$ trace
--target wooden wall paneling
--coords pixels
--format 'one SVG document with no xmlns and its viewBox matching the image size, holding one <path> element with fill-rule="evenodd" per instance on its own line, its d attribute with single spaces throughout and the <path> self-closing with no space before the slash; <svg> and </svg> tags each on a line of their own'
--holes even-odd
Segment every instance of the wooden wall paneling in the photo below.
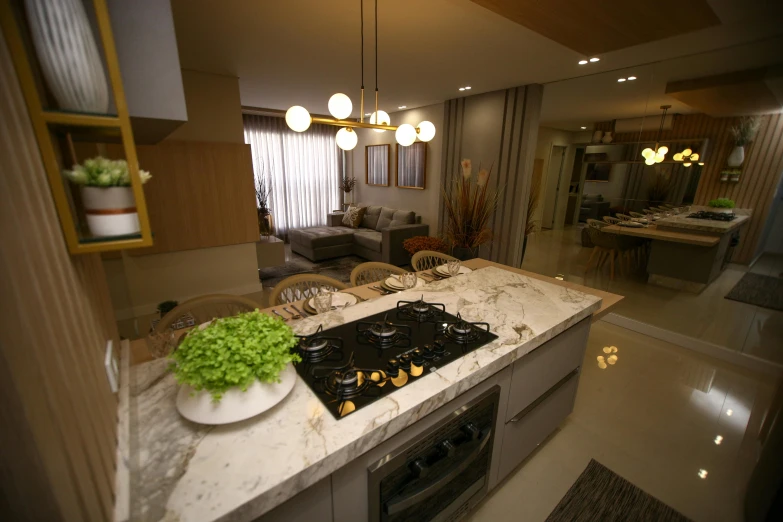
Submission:
<svg viewBox="0 0 783 522">
<path fill-rule="evenodd" d="M 250 146 L 245 144 L 170 141 L 151 146 L 139 146 L 137 150 L 140 165 L 154 176 L 144 188 L 154 236 L 154 247 L 129 251 L 133 256 L 255 242 L 259 237 Z"/>
<path fill-rule="evenodd" d="M 0 244 L 0 313 L 3 323 L 0 333 L 0 349 L 11 380 L 4 383 L 4 391 L 12 393 L 24 416 L 17 424 L 2 427 L 27 434 L 33 446 L 23 452 L 3 451 L 4 482 L 25 475 L 14 487 L 34 488 L 22 495 L 7 499 L 5 508 L 14 510 L 14 504 L 55 498 L 56 506 L 45 506 L 57 511 L 64 520 L 100 521 L 112 519 L 116 438 L 116 399 L 110 390 L 103 366 L 103 351 L 107 339 L 106 324 L 96 313 L 95 295 L 106 292 L 106 282 L 95 268 L 96 258 L 69 257 L 36 141 L 4 40 L 0 38 L 0 165 L 0 228 L 3 240 Z M 40 468 L 31 467 L 23 458 L 30 453 L 39 455 Z"/>
<path fill-rule="evenodd" d="M 757 253 L 763 228 L 771 206 L 777 184 L 783 171 L 783 113 L 761 115 L 761 126 L 755 139 L 746 149 L 746 157 L 740 182 L 720 182 L 720 172 L 726 165 L 726 161 L 734 145 L 730 130 L 738 122 L 738 118 L 716 118 L 703 114 L 676 114 L 673 128 L 662 133 L 661 140 L 687 138 L 709 138 L 709 143 L 706 158 L 694 201 L 698 205 L 706 205 L 712 198 L 725 197 L 733 199 L 739 208 L 753 208 L 752 218 L 741 233 L 741 241 L 734 253 L 733 261 L 746 264 L 751 262 Z M 614 143 L 656 140 L 657 131 L 645 131 L 639 137 L 637 133 L 622 133 L 615 136 Z M 604 130 L 611 130 L 611 122 L 597 122 L 594 128 Z"/>
</svg>

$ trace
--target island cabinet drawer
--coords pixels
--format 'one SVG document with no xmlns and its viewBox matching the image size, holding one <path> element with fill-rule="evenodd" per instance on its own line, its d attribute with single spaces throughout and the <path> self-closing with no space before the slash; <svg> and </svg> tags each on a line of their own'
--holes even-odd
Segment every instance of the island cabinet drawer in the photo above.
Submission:
<svg viewBox="0 0 783 522">
<path fill-rule="evenodd" d="M 255 520 L 252 522 L 310 522 L 315 521 L 332 522 L 333 518 L 332 491 L 332 480 L 330 475 L 321 480 Z"/>
<path fill-rule="evenodd" d="M 515 417 L 543 394 L 576 368 L 581 366 L 585 351 L 590 327 L 590 318 L 588 317 L 516 361 L 512 366 L 512 371 L 508 402 L 505 418 L 506 422 Z"/>
<path fill-rule="evenodd" d="M 499 482 L 518 466 L 549 434 L 553 432 L 572 411 L 574 406 L 579 377 L 579 368 L 571 372 L 535 402 L 504 425 L 502 448 L 497 480 Z"/>
</svg>

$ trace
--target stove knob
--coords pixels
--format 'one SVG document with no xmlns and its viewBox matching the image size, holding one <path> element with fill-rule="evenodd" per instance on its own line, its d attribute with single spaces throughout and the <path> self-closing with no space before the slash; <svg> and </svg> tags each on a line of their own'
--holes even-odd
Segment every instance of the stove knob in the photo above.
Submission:
<svg viewBox="0 0 783 522">
<path fill-rule="evenodd" d="M 436 341 L 433 343 L 433 347 L 432 349 L 435 354 L 441 355 L 446 352 L 445 351 L 445 345 L 440 341 Z"/>
<path fill-rule="evenodd" d="M 438 446 L 438 447 L 445 457 L 451 457 L 456 449 L 456 447 L 448 440 L 443 440 Z"/>
<path fill-rule="evenodd" d="M 399 373 L 399 361 L 393 358 L 388 361 L 387 366 L 387 372 L 386 372 L 389 376 L 396 377 Z"/>
<path fill-rule="evenodd" d="M 419 366 L 423 364 L 424 362 L 424 355 L 422 350 L 417 348 L 413 351 L 412 360 L 413 364 L 415 364 Z"/>
<path fill-rule="evenodd" d="M 479 438 L 480 430 L 473 423 L 469 423 L 461 427 L 461 429 L 470 440 L 475 440 Z"/>
<path fill-rule="evenodd" d="M 436 356 L 431 345 L 428 344 L 423 347 L 423 357 L 426 359 L 432 359 Z"/>
<path fill-rule="evenodd" d="M 400 356 L 400 367 L 404 369 L 408 369 L 410 368 L 411 360 L 411 355 L 409 354 L 404 354 Z"/>
<path fill-rule="evenodd" d="M 424 459 L 418 458 L 409 464 L 409 468 L 414 477 L 425 477 L 428 473 L 429 469 Z"/>
</svg>

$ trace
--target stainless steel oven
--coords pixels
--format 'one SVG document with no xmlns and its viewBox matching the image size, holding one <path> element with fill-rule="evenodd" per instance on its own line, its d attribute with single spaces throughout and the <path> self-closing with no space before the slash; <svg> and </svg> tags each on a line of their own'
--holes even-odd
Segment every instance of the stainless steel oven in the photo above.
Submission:
<svg viewBox="0 0 783 522">
<path fill-rule="evenodd" d="M 386 455 L 371 465 L 368 471 L 368 496 L 369 520 L 375 522 L 416 522 L 456 520 L 469 511 L 485 496 L 487 491 L 500 392 L 500 387 L 496 385 L 455 411 L 440 422 L 410 441 L 405 446 Z"/>
</svg>

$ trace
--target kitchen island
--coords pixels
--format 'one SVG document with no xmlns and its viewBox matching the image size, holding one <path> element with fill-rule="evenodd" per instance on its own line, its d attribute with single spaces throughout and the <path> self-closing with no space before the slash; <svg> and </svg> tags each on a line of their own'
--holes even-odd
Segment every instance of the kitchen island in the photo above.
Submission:
<svg viewBox="0 0 783 522">
<path fill-rule="evenodd" d="M 283 520 L 308 509 L 329 510 L 328 520 L 339 502 L 332 499 L 356 480 L 350 491 L 365 491 L 352 501 L 359 511 L 335 515 L 335 520 L 367 519 L 367 471 L 361 459 L 398 444 L 397 440 L 438 421 L 456 406 L 492 389 L 501 390 L 492 444 L 495 449 L 484 489 L 491 489 L 521 461 L 571 411 L 591 316 L 601 308 L 601 298 L 566 286 L 491 266 L 464 275 L 431 283 L 422 289 L 381 297 L 351 307 L 290 323 L 297 334 L 310 334 L 322 323 L 325 329 L 393 308 L 400 299 L 420 298 L 445 304 L 448 313 L 459 313 L 467 320 L 488 322 L 497 339 L 337 421 L 299 377 L 290 395 L 270 410 L 247 421 L 216 427 L 197 425 L 182 418 L 175 409 L 176 384 L 172 375 L 166 372 L 167 361 L 153 361 L 130 368 L 125 414 L 128 418 L 127 440 L 120 443 L 121 464 L 127 464 L 131 506 L 125 517 L 134 520 L 252 520 L 267 513 L 263 520 Z"/>
</svg>

